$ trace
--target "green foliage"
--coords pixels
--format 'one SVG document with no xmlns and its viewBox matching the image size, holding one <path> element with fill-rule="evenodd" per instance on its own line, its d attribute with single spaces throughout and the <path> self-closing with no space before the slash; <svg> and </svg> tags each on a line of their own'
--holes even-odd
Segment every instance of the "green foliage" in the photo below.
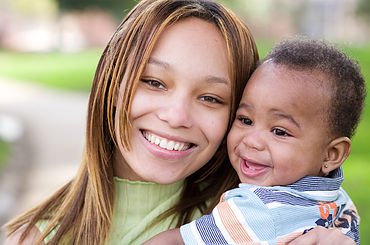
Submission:
<svg viewBox="0 0 370 245">
<path fill-rule="evenodd" d="M 357 12 L 362 15 L 367 16 L 370 20 L 370 0 L 360 0 L 357 8 Z"/>
<path fill-rule="evenodd" d="M 138 1 L 130 0 L 77 0 L 79 1 L 73 0 L 58 0 L 59 7 L 62 11 L 73 10 L 83 10 L 89 8 L 98 8 L 107 10 L 113 13 L 118 17 L 120 18 L 125 15 L 122 13 L 127 13 L 137 2 Z"/>
</svg>

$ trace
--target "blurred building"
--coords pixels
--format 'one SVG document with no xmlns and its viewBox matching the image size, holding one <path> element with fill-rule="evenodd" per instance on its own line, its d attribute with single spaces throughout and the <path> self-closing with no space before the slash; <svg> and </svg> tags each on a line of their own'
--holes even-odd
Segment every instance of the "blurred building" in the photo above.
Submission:
<svg viewBox="0 0 370 245">
<path fill-rule="evenodd" d="M 59 13 L 55 6 L 48 4 L 53 2 L 49 0 L 26 1 L 30 4 L 36 3 L 39 1 L 44 1 L 43 7 L 39 6 L 43 10 L 26 10 L 30 5 L 25 6 L 26 9 L 18 8 L 9 0 L 5 1 L 3 0 L 0 4 L 0 47 L 7 49 L 29 52 L 38 52 L 57 51 L 72 52 L 91 47 L 100 47 L 106 45 L 118 24 L 112 15 L 104 11 L 97 9 L 90 9 L 82 11 L 76 11 L 63 13 Z"/>
<path fill-rule="evenodd" d="M 298 34 L 320 39 L 325 39 L 338 42 L 366 42 L 370 41 L 370 30 L 368 20 L 359 17 L 355 12 L 360 0 L 265 0 L 236 0 L 244 6 L 243 15 L 240 9 L 237 14 L 245 16 L 245 20 L 255 36 L 267 39 L 279 40 L 284 37 Z"/>
</svg>

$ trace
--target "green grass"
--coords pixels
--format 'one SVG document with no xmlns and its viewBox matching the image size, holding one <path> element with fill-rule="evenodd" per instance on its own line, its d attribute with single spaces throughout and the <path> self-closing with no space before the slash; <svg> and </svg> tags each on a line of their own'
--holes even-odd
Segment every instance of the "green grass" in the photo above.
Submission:
<svg viewBox="0 0 370 245">
<path fill-rule="evenodd" d="M 0 76 L 12 78 L 12 79 L 28 81 L 39 83 L 51 87 L 65 89 L 80 90 L 87 91 L 90 89 L 96 67 L 102 50 L 88 50 L 78 53 L 62 53 L 58 52 L 48 53 L 19 53 L 3 51 L 0 51 Z"/>
<path fill-rule="evenodd" d="M 0 171 L 2 167 L 5 163 L 9 156 L 10 152 L 10 145 L 2 140 L 0 138 Z"/>
<path fill-rule="evenodd" d="M 370 201 L 370 197 L 368 189 L 370 185 L 370 118 L 370 44 L 362 45 L 356 46 L 352 45 L 343 47 L 344 51 L 353 58 L 359 61 L 367 86 L 368 95 L 366 99 L 366 104 L 362 119 L 355 135 L 352 140 L 353 143 L 351 155 L 343 165 L 344 168 L 345 178 L 343 186 L 354 202 L 357 208 L 361 218 L 360 228 L 361 234 L 361 244 L 370 244 L 370 209 L 369 205 Z"/>
<path fill-rule="evenodd" d="M 0 51 L 0 76 L 40 83 L 48 86 L 65 89 L 80 90 L 88 91 L 91 85 L 94 73 L 101 51 L 97 50 L 91 50 L 78 53 L 69 54 L 57 53 L 33 54 L 25 54 Z M 361 238 L 362 244 L 370 244 L 370 225 L 370 196 L 367 189 L 370 185 L 370 129 L 370 102 L 370 96 L 368 96 L 364 113 L 356 134 L 353 139 L 352 153 L 344 164 L 345 179 L 343 186 L 349 194 L 357 207 L 361 217 Z M 354 45 L 342 46 L 343 50 L 352 57 L 359 61 L 368 87 L 368 91 L 370 91 L 370 44 L 358 46 Z M 270 49 L 273 43 L 259 40 L 257 43 L 261 58 L 265 56 Z M 0 162 L 1 160 L 1 152 L 4 147 L 0 145 Z"/>
</svg>

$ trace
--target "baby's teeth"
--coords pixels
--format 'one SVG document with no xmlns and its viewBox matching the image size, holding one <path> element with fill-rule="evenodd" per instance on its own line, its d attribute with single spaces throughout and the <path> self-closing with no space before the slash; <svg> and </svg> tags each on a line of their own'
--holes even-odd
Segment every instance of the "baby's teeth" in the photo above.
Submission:
<svg viewBox="0 0 370 245">
<path fill-rule="evenodd" d="M 168 150 L 173 150 L 174 146 L 174 142 L 173 141 L 169 141 L 166 148 Z"/>
<path fill-rule="evenodd" d="M 155 139 L 155 144 L 158 145 L 160 144 L 160 139 L 158 138 Z"/>
<path fill-rule="evenodd" d="M 178 143 L 177 142 L 174 146 L 174 150 L 179 150 L 179 148 L 180 144 Z"/>
<path fill-rule="evenodd" d="M 168 140 L 164 139 L 160 141 L 160 145 L 159 146 L 163 148 L 167 148 L 167 141 Z"/>
</svg>

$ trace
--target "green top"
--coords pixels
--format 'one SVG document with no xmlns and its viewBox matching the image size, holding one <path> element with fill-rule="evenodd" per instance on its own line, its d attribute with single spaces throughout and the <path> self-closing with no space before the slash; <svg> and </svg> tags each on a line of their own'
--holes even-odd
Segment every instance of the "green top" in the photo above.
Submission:
<svg viewBox="0 0 370 245">
<path fill-rule="evenodd" d="M 170 225 L 173 216 L 168 217 L 159 223 L 149 227 L 152 221 L 175 204 L 180 197 L 183 186 L 183 181 L 167 185 L 163 185 L 147 182 L 131 181 L 114 177 L 115 191 L 115 199 L 112 225 L 110 234 L 108 244 L 140 244 L 162 231 L 173 228 L 175 224 Z M 37 226 L 41 232 L 45 229 L 47 222 L 39 221 Z M 44 239 L 46 244 L 52 238 L 53 234 Z M 193 218 L 197 218 L 201 216 L 200 211 L 197 211 Z"/>
</svg>

